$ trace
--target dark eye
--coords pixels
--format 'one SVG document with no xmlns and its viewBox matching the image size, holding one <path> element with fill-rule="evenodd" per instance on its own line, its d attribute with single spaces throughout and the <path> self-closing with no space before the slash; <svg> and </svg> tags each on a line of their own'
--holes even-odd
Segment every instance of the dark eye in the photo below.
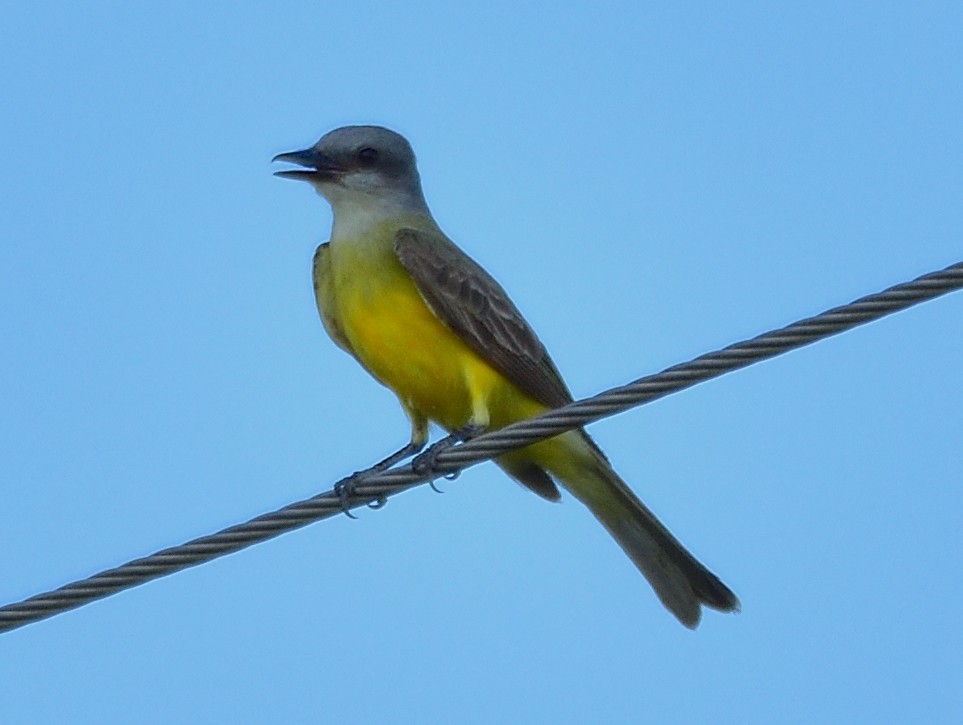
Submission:
<svg viewBox="0 0 963 725">
<path fill-rule="evenodd" d="M 364 147 L 357 151 L 357 157 L 359 161 L 365 164 L 372 164 L 378 159 L 378 150 L 371 147 Z"/>
</svg>

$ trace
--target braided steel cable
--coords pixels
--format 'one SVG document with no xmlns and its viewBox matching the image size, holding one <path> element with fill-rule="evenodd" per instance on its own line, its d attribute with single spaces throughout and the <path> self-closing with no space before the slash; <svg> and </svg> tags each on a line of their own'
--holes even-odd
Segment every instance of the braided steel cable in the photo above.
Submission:
<svg viewBox="0 0 963 725">
<path fill-rule="evenodd" d="M 346 497 L 334 492 L 324 493 L 217 532 L 155 553 L 58 588 L 0 608 L 0 633 L 59 614 L 115 593 L 234 552 L 339 513 L 365 505 L 380 505 L 388 497 L 442 475 L 450 475 L 511 449 L 517 448 L 675 393 L 715 377 L 776 356 L 956 290 L 963 289 L 963 262 L 842 306 L 674 366 L 624 385 L 483 435 L 439 453 L 431 472 L 416 473 L 410 464 L 357 479 Z"/>
</svg>

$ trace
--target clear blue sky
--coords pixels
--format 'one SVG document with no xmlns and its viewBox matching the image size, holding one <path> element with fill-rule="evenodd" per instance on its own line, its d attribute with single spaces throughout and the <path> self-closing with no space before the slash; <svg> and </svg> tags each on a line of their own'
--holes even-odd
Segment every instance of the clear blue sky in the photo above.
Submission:
<svg viewBox="0 0 963 725">
<path fill-rule="evenodd" d="M 0 11 L 0 339 L 0 602 L 11 602 L 313 494 L 404 442 L 408 427 L 394 399 L 324 337 L 308 282 L 311 253 L 329 232 L 330 211 L 307 187 L 272 178 L 270 158 L 346 123 L 380 123 L 406 133 L 416 148 L 430 205 L 445 230 L 502 282 L 546 342 L 577 397 L 589 394 L 963 259 L 963 11 L 958 3 L 651 4 L 647 3 L 93 3 L 6 3 Z M 440 496 L 423 487 L 353 521 L 342 517 L 0 637 L 0 722 L 501 722 L 592 723 L 952 722 L 963 712 L 963 535 L 963 294 L 957 294 L 592 426 L 617 469 L 687 545 L 740 595 L 741 615 L 708 614 L 698 632 L 686 631 L 665 612 L 631 564 L 576 501 L 547 505 L 487 465 L 466 473 Z"/>
</svg>

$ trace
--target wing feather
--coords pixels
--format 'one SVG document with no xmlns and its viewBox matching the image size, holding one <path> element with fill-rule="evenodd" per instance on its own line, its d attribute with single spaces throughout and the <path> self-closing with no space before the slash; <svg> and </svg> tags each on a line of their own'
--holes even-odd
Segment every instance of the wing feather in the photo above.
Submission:
<svg viewBox="0 0 963 725">
<path fill-rule="evenodd" d="M 329 242 L 325 242 L 318 247 L 314 255 L 312 272 L 314 292 L 318 311 L 324 327 L 330 338 L 341 348 L 357 359 L 355 354 L 337 318 L 336 311 L 332 275 L 330 269 L 330 259 Z"/>
<path fill-rule="evenodd" d="M 395 238 L 395 251 L 400 262 L 413 279 L 420 293 L 432 311 L 477 353 L 524 392 L 549 407 L 558 407 L 572 401 L 571 395 L 544 346 L 501 286 L 479 265 L 443 235 L 405 228 L 398 231 Z"/>
</svg>

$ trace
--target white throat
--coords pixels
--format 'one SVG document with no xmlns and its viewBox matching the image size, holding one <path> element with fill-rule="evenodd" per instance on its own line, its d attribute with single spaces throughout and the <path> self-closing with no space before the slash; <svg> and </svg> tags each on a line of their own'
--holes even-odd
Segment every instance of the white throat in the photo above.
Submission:
<svg viewBox="0 0 963 725">
<path fill-rule="evenodd" d="M 327 188 L 322 191 L 319 187 L 318 191 L 330 203 L 333 213 L 332 241 L 365 238 L 378 226 L 388 222 L 395 222 L 416 217 L 432 218 L 422 197 L 412 198 L 411 194 L 400 192 L 396 193 L 392 192 L 379 194 L 366 193 L 340 188 L 335 189 Z"/>
</svg>

